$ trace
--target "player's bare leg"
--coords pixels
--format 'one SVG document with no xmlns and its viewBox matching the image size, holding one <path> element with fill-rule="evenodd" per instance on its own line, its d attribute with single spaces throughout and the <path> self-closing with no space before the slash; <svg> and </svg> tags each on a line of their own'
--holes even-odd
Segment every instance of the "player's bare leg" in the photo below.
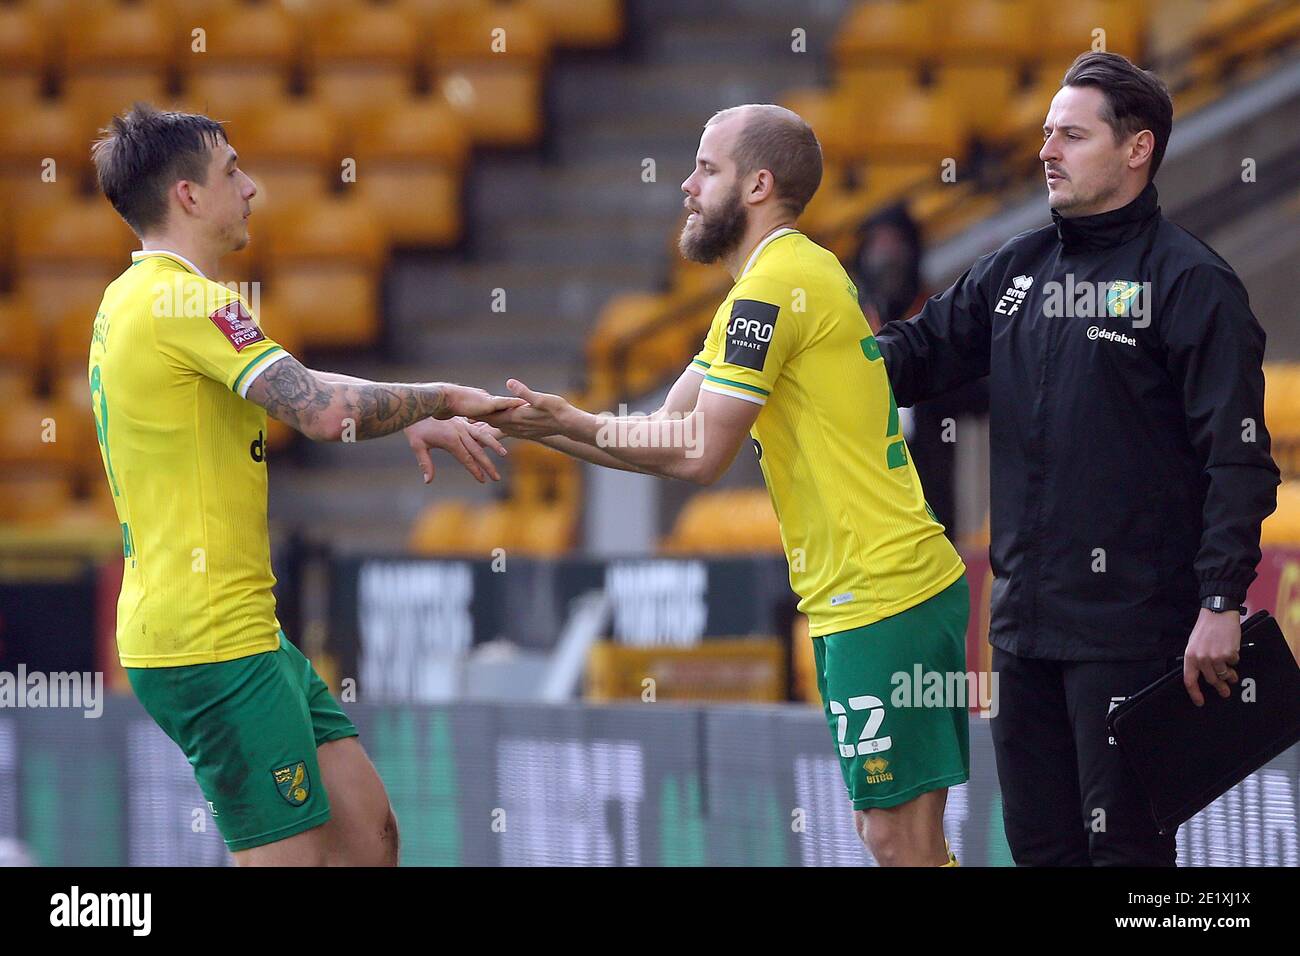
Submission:
<svg viewBox="0 0 1300 956">
<path fill-rule="evenodd" d="M 941 788 L 923 794 L 895 807 L 854 811 L 855 824 L 860 837 L 881 866 L 941 866 L 949 862 L 946 843 L 943 834 L 943 814 L 946 803 L 947 789 Z"/>
<path fill-rule="evenodd" d="M 232 853 L 236 864 L 242 867 L 253 866 L 325 866 L 327 861 L 327 845 L 325 827 L 321 825 L 275 842 Z"/>
<path fill-rule="evenodd" d="M 330 819 L 320 830 L 325 833 L 326 864 L 334 866 L 397 866 L 399 854 L 399 835 L 397 822 L 382 781 L 356 736 L 324 742 L 317 750 L 323 783 L 329 796 L 331 811 Z"/>
<path fill-rule="evenodd" d="M 399 838 L 397 824 L 381 779 L 356 736 L 326 742 L 316 749 L 323 783 L 330 800 L 330 820 L 324 824 L 272 843 L 233 853 L 236 865 L 244 866 L 397 866 L 399 851 Z"/>
</svg>

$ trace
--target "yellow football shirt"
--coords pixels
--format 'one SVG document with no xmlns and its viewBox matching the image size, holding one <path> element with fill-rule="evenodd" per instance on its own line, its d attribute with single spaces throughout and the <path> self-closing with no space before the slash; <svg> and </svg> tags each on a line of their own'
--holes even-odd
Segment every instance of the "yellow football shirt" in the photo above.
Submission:
<svg viewBox="0 0 1300 956">
<path fill-rule="evenodd" d="M 206 278 L 183 257 L 170 252 L 136 251 L 132 265 L 107 287 L 94 322 L 88 367 L 97 435 L 123 538 L 124 573 L 117 611 L 117 641 L 121 663 L 127 667 L 160 667 L 224 661 L 278 648 L 279 623 L 276 617 L 267 523 L 266 412 L 243 397 L 254 378 L 288 353 L 263 333 L 240 294 Z"/>
<path fill-rule="evenodd" d="M 793 590 L 801 597 L 799 609 L 808 616 L 810 636 L 821 636 L 870 624 L 913 607 L 949 586 L 965 572 L 963 563 L 929 509 L 905 443 L 884 363 L 858 302 L 856 289 L 835 256 L 792 228 L 769 235 L 751 255 L 729 295 L 716 312 L 704 345 L 690 366 L 705 377 L 701 388 L 764 406 L 751 432 L 780 527 Z"/>
</svg>

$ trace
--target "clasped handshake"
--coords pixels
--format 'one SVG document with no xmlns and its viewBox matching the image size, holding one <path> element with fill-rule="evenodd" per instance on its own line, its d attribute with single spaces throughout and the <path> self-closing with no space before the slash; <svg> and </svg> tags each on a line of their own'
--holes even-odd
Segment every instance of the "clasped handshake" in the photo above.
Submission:
<svg viewBox="0 0 1300 956">
<path fill-rule="evenodd" d="M 503 458 L 508 452 L 499 439 L 508 437 L 537 440 L 563 434 L 574 418 L 582 414 L 561 396 L 533 391 L 520 381 L 511 378 L 506 384 L 513 396 L 495 396 L 482 389 L 459 385 L 447 386 L 449 418 L 429 417 L 404 429 L 426 484 L 434 480 L 435 468 L 430 452 L 433 448 L 445 450 L 458 460 L 478 482 L 500 481 L 500 476 L 488 451 L 494 451 Z"/>
</svg>

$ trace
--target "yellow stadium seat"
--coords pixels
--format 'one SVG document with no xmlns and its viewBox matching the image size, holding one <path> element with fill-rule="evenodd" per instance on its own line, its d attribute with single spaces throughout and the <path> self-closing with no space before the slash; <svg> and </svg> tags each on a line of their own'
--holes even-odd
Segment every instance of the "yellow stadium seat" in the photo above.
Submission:
<svg viewBox="0 0 1300 956">
<path fill-rule="evenodd" d="M 83 416 L 90 413 L 89 408 L 79 409 L 49 400 L 27 398 L 14 402 L 0 418 L 0 468 L 11 470 L 18 468 L 30 468 L 35 473 L 73 476 L 75 472 L 79 440 L 83 438 L 86 430 Z"/>
<path fill-rule="evenodd" d="M 725 293 L 732 283 L 724 271 L 717 264 L 709 265 L 693 262 L 674 254 L 673 261 L 672 292 L 677 296 L 705 296 L 719 292 Z M 675 251 L 676 239 L 674 235 L 673 242 Z"/>
<path fill-rule="evenodd" d="M 735 489 L 699 492 L 688 501 L 679 514 L 671 533 L 661 544 L 661 551 L 672 554 L 729 554 L 779 552 L 782 547 L 778 522 L 765 489 Z"/>
<path fill-rule="evenodd" d="M 568 456 L 540 444 L 529 442 L 513 442 L 507 461 L 510 473 L 511 500 L 529 508 L 540 508 L 555 505 L 576 506 L 578 502 L 578 463 Z"/>
<path fill-rule="evenodd" d="M 668 297 L 657 293 L 628 292 L 614 296 L 602 309 L 587 346 L 587 358 L 594 363 L 607 361 L 614 345 L 625 335 L 641 330 L 661 314 L 668 305 Z"/>
<path fill-rule="evenodd" d="M 218 274 L 212 278 L 221 283 L 246 283 L 262 279 L 260 263 L 263 247 L 260 228 L 263 222 L 262 214 L 264 210 L 255 198 L 253 202 L 254 217 L 249 219 L 249 228 L 250 242 L 241 250 L 229 253 L 222 257 Z"/>
<path fill-rule="evenodd" d="M 1104 40 L 1104 49 L 1141 62 L 1142 50 L 1141 39 L 1145 31 L 1145 11 L 1142 4 L 1135 4 L 1128 0 L 1084 0 L 1063 4 L 1048 0 L 1036 0 L 1034 14 L 1035 57 L 1071 59 L 1092 49 L 1095 43 Z"/>
<path fill-rule="evenodd" d="M 463 118 L 474 142 L 489 145 L 533 145 L 540 137 L 542 129 L 542 74 L 548 55 L 549 40 L 545 28 L 529 10 L 516 6 L 467 11 L 450 18 L 443 30 L 433 37 L 431 70 L 443 95 Z"/>
<path fill-rule="evenodd" d="M 834 187 L 824 195 L 820 189 L 809 205 L 802 220 L 808 223 L 808 228 L 821 231 L 829 237 L 827 241 L 837 254 L 848 255 L 852 250 L 854 242 L 852 228 L 876 212 L 897 201 L 924 183 L 940 182 L 941 165 L 933 162 L 862 163 L 855 172 L 857 183 L 855 188 Z"/>
<path fill-rule="evenodd" d="M 51 205 L 39 210 L 31 209 L 20 212 L 15 248 L 19 263 L 28 270 L 37 265 L 74 268 L 87 263 L 125 269 L 129 264 L 129 253 L 136 243 L 132 232 L 102 196 L 94 196 Z"/>
<path fill-rule="evenodd" d="M 39 365 L 44 336 L 39 315 L 25 299 L 15 295 L 0 295 L 0 365 L 12 368 L 21 368 L 34 375 Z"/>
<path fill-rule="evenodd" d="M 939 162 L 946 158 L 960 159 L 965 156 L 967 131 L 959 106 L 941 89 L 930 88 L 926 90 L 913 90 L 894 100 L 884 102 L 859 99 L 853 104 L 859 114 L 856 155 L 878 162 Z"/>
<path fill-rule="evenodd" d="M 93 415 L 88 369 L 89 342 L 80 361 L 72 361 L 55 367 L 52 383 L 52 395 L 61 407 L 75 409 L 88 415 Z M 91 420 L 86 418 L 81 424 Z"/>
<path fill-rule="evenodd" d="M 13 473 L 6 470 L 0 470 L 0 522 L 24 525 L 44 525 L 55 521 L 64 512 L 74 499 L 74 481 L 69 475 L 49 476 Z"/>
<path fill-rule="evenodd" d="M 436 37 L 457 17 L 469 12 L 478 12 L 492 8 L 495 4 L 495 0 L 395 0 L 397 6 L 419 25 L 421 39 Z"/>
<path fill-rule="evenodd" d="M 417 57 L 418 38 L 415 21 L 399 8 L 391 6 L 357 5 L 312 20 L 308 35 L 310 85 L 319 97 L 349 122 L 358 120 L 381 104 L 403 98 L 412 91 Z"/>
<path fill-rule="evenodd" d="M 879 64 L 886 61 L 916 63 L 924 59 L 932 48 L 936 29 L 934 4 L 926 0 L 872 0 L 856 4 L 838 30 L 833 49 L 835 60 L 841 66 L 856 64 Z"/>
<path fill-rule="evenodd" d="M 94 124 L 103 125 L 113 115 L 129 108 L 134 100 L 143 100 L 162 107 L 167 99 L 167 77 L 180 43 L 172 9 L 164 3 L 108 4 L 88 10 L 62 31 L 62 93 L 78 112 Z"/>
<path fill-rule="evenodd" d="M 1273 439 L 1300 442 L 1300 363 L 1268 363 L 1264 366 L 1265 382 L 1265 423 Z"/>
<path fill-rule="evenodd" d="M 525 538 L 522 528 L 527 516 L 507 502 L 488 504 L 476 510 L 472 516 L 467 544 L 469 554 L 478 557 L 489 556 L 496 548 L 504 548 L 508 552 L 516 549 Z"/>
<path fill-rule="evenodd" d="M 341 346 L 374 344 L 379 331 L 378 296 L 379 266 L 386 251 L 382 226 L 372 210 L 358 199 L 330 199 L 293 208 L 271 222 L 269 234 L 266 289 L 284 309 L 291 310 L 299 324 L 304 346 Z"/>
<path fill-rule="evenodd" d="M 848 96 L 837 97 L 836 92 L 817 88 L 804 88 L 790 91 L 781 97 L 780 104 L 800 115 L 813 130 L 822 146 L 824 161 L 843 165 L 856 156 L 859 148 L 857 131 L 861 120 L 848 105 Z M 851 97 L 857 99 L 866 95 L 859 89 Z"/>
<path fill-rule="evenodd" d="M 937 183 L 910 193 L 907 201 L 908 211 L 929 241 L 937 241 L 950 237 L 975 221 L 993 213 L 998 207 L 997 198 L 982 191 L 972 183 L 959 180 L 955 183 Z"/>
<path fill-rule="evenodd" d="M 1300 546 L 1300 480 L 1283 481 L 1277 491 L 1277 507 L 1274 513 L 1264 520 L 1261 530 L 1261 544 L 1265 546 L 1286 547 Z"/>
<path fill-rule="evenodd" d="M 473 530 L 474 516 L 472 508 L 461 499 L 432 503 L 424 509 L 413 523 L 408 540 L 408 549 L 416 555 L 465 555 L 470 549 L 470 538 Z M 441 467 L 436 460 L 435 467 Z"/>
<path fill-rule="evenodd" d="M 561 556 L 571 548 L 578 510 L 572 506 L 556 505 L 551 507 L 529 508 L 524 510 L 523 539 L 516 547 L 525 555 L 541 558 Z"/>
<path fill-rule="evenodd" d="M 938 61 L 947 64 L 957 61 L 972 62 L 1011 63 L 1037 55 L 1041 29 L 1035 18 L 1035 8 L 1032 0 L 944 0 L 935 4 L 938 27 L 934 52 Z"/>
<path fill-rule="evenodd" d="M 836 73 L 836 86 L 856 96 L 886 100 L 906 94 L 919 86 L 919 76 L 915 67 L 909 64 L 887 64 L 852 64 L 841 67 Z"/>
<path fill-rule="evenodd" d="M 1246 34 L 1262 26 L 1275 24 L 1284 19 L 1279 13 L 1295 5 L 1274 0 L 1201 0 L 1183 14 L 1195 20 L 1189 40 L 1193 46 L 1217 48 L 1237 41 L 1239 35 Z"/>
<path fill-rule="evenodd" d="M 34 104 L 17 104 L 0 111 L 0 194 L 13 209 L 31 205 L 49 206 L 72 197 L 89 166 L 91 142 L 94 138 L 94 127 L 86 123 L 68 104 L 57 101 L 39 101 Z"/>
<path fill-rule="evenodd" d="M 574 3 L 570 0 L 524 0 L 524 6 L 532 11 L 545 26 L 556 44 L 564 47 L 595 48 L 613 46 L 623 34 L 623 0 L 588 0 L 582 3 Z"/>
<path fill-rule="evenodd" d="M 227 138 L 233 141 L 241 137 L 250 119 L 267 104 L 287 98 L 283 83 L 274 76 L 258 73 L 241 77 L 233 83 L 218 70 L 192 77 L 187 83 L 182 103 L 177 109 L 207 116 L 225 125 Z"/>
<path fill-rule="evenodd" d="M 32 102 L 40 93 L 49 47 L 48 36 L 43 27 L 42 18 L 33 10 L 20 4 L 0 5 L 0 96 L 7 109 L 20 102 Z"/>
<path fill-rule="evenodd" d="M 57 422 L 59 442 L 70 446 L 69 460 L 83 487 L 103 476 L 102 461 L 96 437 L 87 363 L 89 348 L 87 339 L 86 352 L 79 361 L 55 368 L 52 381 L 52 396 L 59 415 Z"/>
<path fill-rule="evenodd" d="M 51 317 L 51 347 L 48 354 L 53 368 L 58 369 L 68 365 L 79 365 L 84 378 L 95 317 L 94 310 L 84 311 L 79 307 L 73 307 Z"/>
<path fill-rule="evenodd" d="M 250 232 L 261 232 L 257 214 L 279 211 L 299 203 L 321 201 L 332 183 L 340 182 L 343 173 L 339 121 L 332 109 L 318 98 L 292 98 L 271 102 L 254 112 L 240 129 L 231 129 L 231 143 L 239 154 L 241 167 L 253 180 L 259 191 L 252 201 L 254 216 L 250 221 Z"/>
<path fill-rule="evenodd" d="M 16 365 L 0 362 L 0 404 L 7 408 L 12 403 L 32 397 L 35 389 L 35 376 L 30 366 L 22 365 Z"/>
<path fill-rule="evenodd" d="M 1289 44 L 1294 46 L 1300 38 L 1300 7 L 1294 3 L 1272 3 L 1264 10 L 1250 11 L 1254 15 L 1240 17 L 1237 27 L 1224 30 L 1222 49 L 1226 55 L 1234 57 L 1246 57 L 1253 53 L 1258 53 L 1282 48 Z"/>
<path fill-rule="evenodd" d="M 404 100 L 368 115 L 358 123 L 352 153 L 358 165 L 355 183 L 349 186 L 380 215 L 393 245 L 448 245 L 458 240 L 461 230 L 461 172 L 468 156 L 468 139 L 457 116 L 441 96 Z"/>
<path fill-rule="evenodd" d="M 261 106 L 285 97 L 294 65 L 301 52 L 300 23 L 283 8 L 275 4 L 263 3 L 229 8 L 214 13 L 203 21 L 206 33 L 203 52 L 187 51 L 180 56 L 179 67 L 184 74 L 187 99 L 212 118 L 237 122 Z"/>
<path fill-rule="evenodd" d="M 616 296 L 603 310 L 595 331 L 588 344 L 588 361 L 594 373 L 593 383 L 602 399 L 609 401 L 621 396 L 641 394 L 677 377 L 703 340 L 701 312 L 706 310 L 710 317 L 718 304 L 712 301 L 699 304 L 700 292 L 691 291 L 666 295 L 632 293 Z"/>
<path fill-rule="evenodd" d="M 1029 86 L 1013 92 L 1002 123 L 994 128 L 995 135 L 1015 148 L 1024 149 L 1032 148 L 1035 155 L 1042 144 L 1042 127 L 1054 97 L 1061 87 L 1061 82 L 1069 66 L 1069 61 L 1050 61 L 1040 65 L 1034 72 Z"/>
<path fill-rule="evenodd" d="M 271 280 L 278 300 L 304 317 L 302 336 L 304 347 L 322 347 L 371 346 L 378 340 L 380 322 L 377 304 L 378 293 L 374 276 L 354 269 L 334 268 L 323 262 L 290 266 L 275 266 Z"/>
<path fill-rule="evenodd" d="M 15 233 L 14 264 L 18 287 L 26 294 L 29 302 L 38 302 L 44 315 L 60 315 L 71 308 L 82 308 L 92 317 L 108 283 L 129 266 L 129 252 L 136 244 L 132 233 L 102 197 L 93 197 L 22 210 L 17 218 Z"/>
<path fill-rule="evenodd" d="M 993 63 L 989 64 L 958 64 L 941 68 L 938 77 L 938 87 L 961 112 L 968 129 L 986 139 L 998 139 L 1005 127 L 1005 117 L 1018 83 L 1017 69 L 1013 65 Z"/>
<path fill-rule="evenodd" d="M 811 235 L 826 236 L 833 228 L 832 224 L 836 219 L 836 214 L 844 197 L 849 191 L 849 185 L 845 180 L 847 165 L 830 159 L 824 156 L 822 182 L 800 217 L 800 228 Z"/>
</svg>

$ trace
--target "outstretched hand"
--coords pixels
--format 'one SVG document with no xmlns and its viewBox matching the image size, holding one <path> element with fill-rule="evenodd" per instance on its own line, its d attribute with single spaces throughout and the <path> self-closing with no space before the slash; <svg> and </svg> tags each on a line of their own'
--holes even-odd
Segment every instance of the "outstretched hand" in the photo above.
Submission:
<svg viewBox="0 0 1300 956">
<path fill-rule="evenodd" d="M 567 422 L 576 411 L 562 396 L 534 391 L 517 379 L 511 379 L 506 383 L 510 392 L 527 404 L 488 414 L 470 416 L 497 428 L 507 436 L 534 440 L 562 433 Z"/>
<path fill-rule="evenodd" d="M 458 460 L 475 479 L 482 483 L 489 479 L 499 482 L 500 476 L 486 450 L 490 449 L 504 457 L 508 453 L 498 439 L 498 433 L 488 424 L 471 422 L 462 416 L 444 420 L 428 418 L 407 427 L 405 433 L 409 444 L 416 457 L 425 483 L 431 483 L 435 474 L 435 466 L 429 450 L 436 448 L 445 450 Z"/>
<path fill-rule="evenodd" d="M 451 418 L 457 416 L 462 416 L 472 419 L 480 419 L 489 414 L 500 412 L 522 405 L 525 400 L 519 397 L 495 396 L 480 388 L 461 385 L 445 385 L 444 389 L 446 398 L 447 415 L 438 417 Z"/>
</svg>

